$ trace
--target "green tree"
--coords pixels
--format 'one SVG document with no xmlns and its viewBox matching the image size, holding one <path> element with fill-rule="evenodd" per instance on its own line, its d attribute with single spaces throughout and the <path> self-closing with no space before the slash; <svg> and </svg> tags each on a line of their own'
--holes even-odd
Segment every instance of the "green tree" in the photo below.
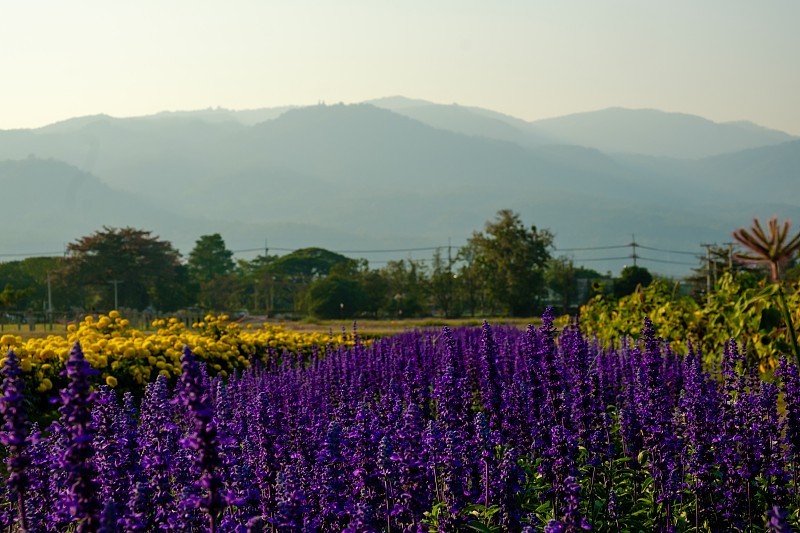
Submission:
<svg viewBox="0 0 800 533">
<path fill-rule="evenodd" d="M 358 279 L 339 273 L 335 273 L 326 277 L 315 280 L 308 289 L 308 305 L 309 313 L 315 317 L 328 319 L 345 318 L 353 318 L 360 315 L 368 298 Z"/>
<path fill-rule="evenodd" d="M 645 268 L 637 266 L 627 266 L 622 269 L 619 278 L 614 280 L 614 295 L 619 298 L 629 295 L 636 291 L 638 287 L 648 287 L 653 280 L 652 274 Z"/>
<path fill-rule="evenodd" d="M 381 271 L 364 268 L 359 275 L 359 281 L 365 293 L 366 299 L 363 305 L 363 315 L 376 318 L 387 308 L 390 297 L 390 286 L 388 280 L 382 275 Z"/>
<path fill-rule="evenodd" d="M 307 303 L 306 293 L 312 282 L 331 273 L 334 267 L 347 268 L 355 268 L 356 261 L 340 254 L 319 248 L 305 248 L 277 258 L 266 267 L 265 273 L 271 277 L 271 297 L 272 310 L 279 312 L 304 312 L 304 303 Z"/>
<path fill-rule="evenodd" d="M 3 305 L 17 309 L 46 310 L 49 304 L 48 297 L 48 279 L 50 284 L 50 291 L 49 295 L 54 309 L 64 309 L 68 306 L 74 292 L 69 286 L 65 286 L 55 274 L 62 258 L 56 257 L 32 257 L 24 259 L 0 263 L 0 287 L 4 288 L 4 296 L 0 296 Z"/>
<path fill-rule="evenodd" d="M 481 278 L 480 265 L 477 255 L 478 251 L 473 244 L 469 243 L 458 250 L 457 261 L 460 265 L 454 280 L 457 300 L 459 307 L 467 311 L 471 317 L 475 317 L 478 310 L 486 308 L 487 292 L 486 287 Z"/>
<path fill-rule="evenodd" d="M 188 257 L 187 266 L 190 279 L 196 288 L 198 303 L 206 309 L 223 309 L 239 307 L 241 287 L 240 278 L 234 275 L 235 265 L 233 258 L 233 253 L 227 249 L 225 243 L 220 234 L 216 234 L 200 236 Z"/>
<path fill-rule="evenodd" d="M 239 260 L 236 268 L 240 286 L 241 307 L 248 307 L 252 310 L 260 310 L 269 314 L 273 307 L 272 303 L 274 299 L 274 275 L 269 270 L 269 265 L 278 258 L 271 255 L 266 254 L 258 256 L 252 260 Z"/>
<path fill-rule="evenodd" d="M 545 292 L 544 271 L 549 260 L 554 237 L 548 229 L 539 230 L 534 226 L 526 228 L 517 214 L 506 208 L 498 212 L 494 221 L 486 223 L 484 232 L 474 232 L 467 244 L 475 258 L 474 267 L 479 279 L 484 286 L 494 306 L 498 306 L 501 311 L 516 316 L 529 316 L 541 309 L 540 303 Z"/>
<path fill-rule="evenodd" d="M 443 258 L 439 248 L 433 253 L 432 264 L 432 270 L 429 282 L 429 290 L 433 305 L 446 317 L 450 317 L 454 315 L 455 299 L 455 280 L 453 270 L 454 261 L 448 256 L 448 258 Z"/>
<path fill-rule="evenodd" d="M 196 242 L 189 255 L 187 263 L 191 279 L 201 285 L 219 277 L 231 274 L 235 268 L 235 264 L 233 260 L 233 252 L 227 249 L 224 241 L 220 234 L 216 233 L 211 235 L 203 235 Z"/>
<path fill-rule="evenodd" d="M 421 316 L 425 310 L 427 286 L 427 280 L 424 263 L 410 259 L 390 261 L 379 271 L 385 280 L 388 290 L 386 304 L 383 311 L 386 315 L 399 318 Z"/>
<path fill-rule="evenodd" d="M 185 306 L 188 300 L 186 289 L 187 278 L 182 273 L 179 254 L 170 243 L 151 235 L 150 231 L 132 228 L 113 228 L 104 226 L 101 230 L 67 245 L 68 255 L 61 264 L 60 275 L 64 281 L 81 288 L 84 306 L 110 309 L 114 307 L 116 288 L 119 307 L 141 309 L 151 305 L 166 311 L 173 310 Z"/>
<path fill-rule="evenodd" d="M 570 312 L 570 306 L 574 304 L 578 294 L 578 271 L 575 267 L 571 259 L 563 257 L 554 258 L 549 261 L 545 273 L 545 279 L 547 286 L 558 298 L 559 304 L 562 314 L 566 314 Z"/>
</svg>

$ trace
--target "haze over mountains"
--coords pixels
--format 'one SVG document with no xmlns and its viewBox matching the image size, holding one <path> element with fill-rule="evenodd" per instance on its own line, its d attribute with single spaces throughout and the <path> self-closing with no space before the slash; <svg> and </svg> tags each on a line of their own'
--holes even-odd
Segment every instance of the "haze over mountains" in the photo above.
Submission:
<svg viewBox="0 0 800 533">
<path fill-rule="evenodd" d="M 63 250 L 64 244 L 108 225 L 147 228 L 188 254 L 198 236 L 219 231 L 233 250 L 262 249 L 266 238 L 272 249 L 319 246 L 334 250 L 375 250 L 459 246 L 502 207 L 519 211 L 525 224 L 552 229 L 559 249 L 604 247 L 636 242 L 660 250 L 638 251 L 643 266 L 666 275 L 683 275 L 699 262 L 686 251 L 701 254 L 700 243 L 727 242 L 735 228 L 749 224 L 753 217 L 777 216 L 800 221 L 800 188 L 796 179 L 800 161 L 800 139 L 749 123 L 714 123 L 700 117 L 652 110 L 610 109 L 530 122 L 483 109 L 391 97 L 356 105 L 331 105 L 239 111 L 219 109 L 166 113 L 137 118 L 80 117 L 33 130 L 0 130 L 0 185 L 4 194 L 5 231 L 0 234 L 0 254 L 28 254 Z M 579 264 L 604 272 L 629 263 L 630 248 L 564 251 Z M 431 251 L 347 254 L 377 262 L 400 257 L 428 258 Z"/>
</svg>

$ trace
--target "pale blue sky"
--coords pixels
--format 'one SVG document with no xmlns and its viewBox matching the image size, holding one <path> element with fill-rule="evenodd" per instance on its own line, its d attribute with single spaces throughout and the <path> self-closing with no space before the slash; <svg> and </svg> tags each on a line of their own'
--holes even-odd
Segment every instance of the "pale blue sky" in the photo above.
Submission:
<svg viewBox="0 0 800 533">
<path fill-rule="evenodd" d="M 235 109 L 357 101 L 393 95 L 485 107 L 530 120 L 614 106 L 658 109 L 702 115 L 715 121 L 748 120 L 800 136 L 800 2 L 793 0 L 681 0 L 659 1 L 631 0 L 410 0 L 396 1 L 366 0 L 234 0 L 224 1 L 194 0 L 30 0 L 4 3 L 0 26 L 0 129 L 35 127 L 73 116 L 104 113 L 119 117 L 218 106 Z"/>
</svg>

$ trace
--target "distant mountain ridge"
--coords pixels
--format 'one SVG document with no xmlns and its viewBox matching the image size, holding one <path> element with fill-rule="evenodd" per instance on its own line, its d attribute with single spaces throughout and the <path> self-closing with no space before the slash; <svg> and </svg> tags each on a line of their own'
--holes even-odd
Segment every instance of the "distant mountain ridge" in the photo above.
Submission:
<svg viewBox="0 0 800 533">
<path fill-rule="evenodd" d="M 747 121 L 716 123 L 701 117 L 680 113 L 672 113 L 651 109 L 610 108 L 527 122 L 485 109 L 409 101 L 397 97 L 370 101 L 375 105 L 409 116 L 433 126 L 469 134 L 476 134 L 537 146 L 549 144 L 564 144 L 585 146 L 612 153 L 633 153 L 653 156 L 695 159 L 790 141 L 798 138 L 786 133 L 766 128 Z M 505 127 L 491 126 L 501 122 Z"/>
<path fill-rule="evenodd" d="M 756 217 L 779 216 L 800 219 L 800 187 L 796 186 L 796 170 L 800 161 L 800 139 L 750 124 L 716 124 L 703 118 L 649 111 L 608 110 L 531 123 L 488 110 L 433 104 L 396 97 L 356 105 L 323 105 L 238 112 L 220 109 L 164 113 L 136 118 L 80 117 L 33 130 L 0 130 L 0 190 L 16 200 L 5 207 L 14 230 L 0 235 L 0 249 L 34 252 L 52 242 L 69 242 L 104 225 L 134 225 L 171 239 L 186 254 L 200 235 L 219 231 L 232 249 L 253 248 L 265 240 L 288 247 L 319 246 L 333 250 L 392 249 L 460 244 L 503 207 L 519 211 L 526 223 L 553 229 L 558 248 L 583 248 L 630 242 L 632 232 L 644 244 L 667 250 L 697 249 L 700 242 L 728 241 L 732 230 Z M 670 131 L 680 131 L 687 140 L 710 136 L 704 150 L 731 148 L 728 152 L 708 157 L 667 157 L 646 151 Z M 686 273 L 690 267 L 685 254 L 655 256 L 648 268 L 667 274 Z M 577 263 L 601 270 L 618 270 L 625 261 L 582 251 L 572 254 Z M 665 130 L 649 140 L 628 135 L 632 126 Z M 378 254 L 366 258 L 376 261 L 409 256 Z M 670 144 L 669 150 L 683 150 L 681 139 Z M 616 126 L 602 126 L 620 115 Z M 630 151 L 638 142 L 643 152 Z"/>
</svg>

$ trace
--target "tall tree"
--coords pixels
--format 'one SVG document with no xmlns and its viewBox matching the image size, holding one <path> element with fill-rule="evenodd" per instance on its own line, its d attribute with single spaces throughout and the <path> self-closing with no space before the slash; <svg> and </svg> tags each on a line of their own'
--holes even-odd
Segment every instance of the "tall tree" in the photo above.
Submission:
<svg viewBox="0 0 800 533">
<path fill-rule="evenodd" d="M 626 266 L 621 271 L 619 278 L 614 280 L 614 295 L 619 298 L 633 293 L 639 287 L 647 287 L 653 280 L 653 276 L 646 268 L 637 266 Z"/>
<path fill-rule="evenodd" d="M 191 279 L 198 284 L 206 283 L 218 277 L 224 276 L 233 272 L 235 267 L 233 259 L 233 252 L 227 249 L 224 241 L 220 234 L 216 233 L 211 235 L 203 235 L 196 242 L 189 255 L 187 263 Z"/>
<path fill-rule="evenodd" d="M 271 261 L 265 269 L 265 273 L 271 276 L 271 311 L 280 312 L 300 312 L 308 301 L 305 294 L 312 282 L 331 273 L 335 268 L 339 268 L 343 272 L 350 268 L 355 268 L 356 261 L 340 254 L 319 248 L 306 248 L 297 250 Z"/>
<path fill-rule="evenodd" d="M 550 251 L 553 245 L 554 235 L 547 229 L 540 230 L 533 226 L 526 228 L 519 215 L 508 209 L 503 209 L 498 212 L 494 221 L 486 222 L 484 232 L 474 232 L 467 244 L 475 258 L 475 266 L 490 297 L 502 312 L 517 316 L 528 316 L 541 309 L 540 303 L 545 291 L 544 271 L 551 256 Z"/>
<path fill-rule="evenodd" d="M 111 309 L 117 301 L 119 307 L 142 309 L 150 305 L 165 310 L 172 310 L 186 305 L 185 278 L 181 273 L 180 256 L 168 241 L 161 240 L 149 231 L 128 227 L 114 228 L 104 226 L 101 230 L 67 245 L 68 255 L 63 262 L 60 272 L 62 279 L 83 288 L 84 306 Z"/>
<path fill-rule="evenodd" d="M 390 261 L 379 271 L 385 280 L 388 291 L 384 312 L 389 316 L 402 318 L 420 316 L 426 312 L 425 308 L 427 287 L 427 278 L 425 266 L 422 262 L 410 259 Z"/>
<path fill-rule="evenodd" d="M 238 307 L 241 284 L 239 279 L 234 276 L 235 266 L 233 259 L 233 252 L 228 250 L 223 239 L 219 233 L 204 235 L 198 239 L 189 255 L 187 266 L 190 278 L 197 290 L 198 303 L 203 307 L 209 309 L 221 309 Z"/>
<path fill-rule="evenodd" d="M 455 287 L 453 268 L 454 262 L 449 253 L 447 258 L 443 258 L 439 248 L 434 253 L 432 260 L 432 270 L 429 283 L 430 294 L 434 305 L 445 317 L 451 317 L 454 313 Z"/>
<path fill-rule="evenodd" d="M 578 272 L 574 265 L 572 260 L 567 257 L 561 256 L 550 260 L 545 274 L 545 278 L 548 288 L 556 294 L 560 303 L 561 313 L 568 314 L 571 304 L 575 303 L 578 293 L 577 274 Z"/>
</svg>

